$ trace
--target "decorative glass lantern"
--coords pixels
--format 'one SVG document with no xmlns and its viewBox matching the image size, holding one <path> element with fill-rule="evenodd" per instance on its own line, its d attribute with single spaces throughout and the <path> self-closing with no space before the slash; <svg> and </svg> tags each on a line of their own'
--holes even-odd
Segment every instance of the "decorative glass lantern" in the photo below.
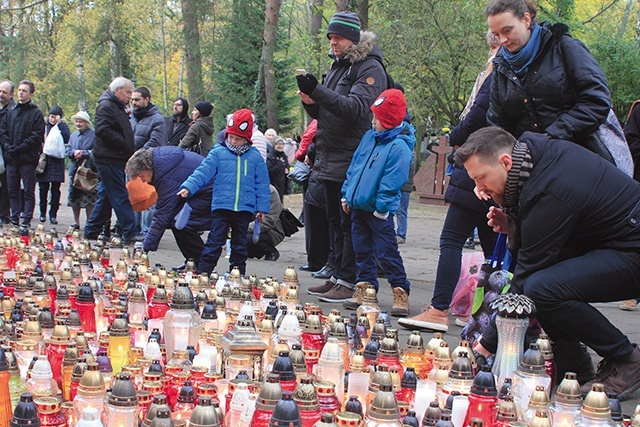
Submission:
<svg viewBox="0 0 640 427">
<path fill-rule="evenodd" d="M 130 322 L 138 324 L 142 323 L 145 318 L 148 317 L 147 306 L 144 290 L 138 285 L 131 292 L 128 303 L 128 308 L 129 318 Z"/>
<path fill-rule="evenodd" d="M 212 397 L 200 395 L 198 400 L 198 404 L 194 409 L 189 420 L 189 427 L 217 427 L 221 426 L 221 420 L 219 419 L 214 407 L 212 405 Z"/>
<path fill-rule="evenodd" d="M 608 398 L 604 390 L 603 384 L 595 383 L 585 398 L 579 415 L 575 417 L 575 427 L 612 427 L 616 426 L 615 422 L 611 419 L 611 411 Z"/>
<path fill-rule="evenodd" d="M 83 374 L 79 384 L 76 396 L 74 400 L 74 417 L 79 420 L 84 409 L 90 407 L 97 409 L 101 418 L 104 408 L 104 398 L 106 395 L 106 390 L 105 383 L 97 363 L 89 363 Z"/>
<path fill-rule="evenodd" d="M 580 384 L 578 383 L 576 373 L 571 372 L 567 372 L 564 378 L 559 385 L 556 391 L 554 400 L 548 405 L 549 416 L 553 425 L 566 426 L 572 426 L 575 418 L 580 412 L 582 405 L 582 399 L 580 389 Z"/>
<path fill-rule="evenodd" d="M 111 392 L 107 394 L 106 416 L 107 420 L 106 427 L 125 427 L 136 426 L 138 421 L 138 413 L 139 409 L 138 402 L 138 398 L 133 384 L 130 378 L 130 374 L 126 372 L 118 373 Z"/>
<path fill-rule="evenodd" d="M 318 363 L 316 366 L 316 373 L 319 378 L 330 381 L 336 385 L 336 393 L 338 400 L 342 403 L 344 394 L 342 391 L 344 387 L 344 379 L 345 371 L 343 351 L 336 338 L 329 338 L 322 350 Z"/>
<path fill-rule="evenodd" d="M 545 365 L 545 361 L 536 343 L 531 343 L 529 348 L 524 354 L 517 370 L 513 372 L 513 378 L 512 393 L 514 397 L 514 401 L 520 413 L 524 413 L 527 407 L 530 397 L 538 386 L 542 386 L 548 397 L 551 391 L 550 388 L 551 378 L 546 372 Z"/>
<path fill-rule="evenodd" d="M 261 382 L 263 375 L 263 355 L 267 346 L 256 331 L 252 319 L 244 319 L 239 319 L 235 325 L 226 333 L 221 337 L 220 342 L 222 349 L 222 369 L 226 371 L 230 365 L 230 357 L 233 355 L 246 355 L 250 357 L 251 361 L 251 377 Z"/>
<path fill-rule="evenodd" d="M 377 427 L 381 426 L 398 427 L 403 427 L 399 420 L 400 415 L 397 401 L 392 389 L 392 385 L 389 383 L 383 383 L 380 387 L 367 411 L 365 422 L 365 427 Z"/>
<path fill-rule="evenodd" d="M 118 313 L 109 330 L 109 341 L 108 354 L 114 374 L 116 374 L 122 371 L 122 367 L 128 364 L 130 359 L 131 337 L 126 315 L 125 313 Z"/>
<path fill-rule="evenodd" d="M 502 294 L 491 303 L 491 308 L 497 311 L 496 322 L 498 337 L 498 345 L 492 371 L 494 375 L 498 378 L 497 384 L 502 384 L 505 378 L 511 378 L 513 372 L 518 368 L 523 351 L 526 330 L 529 324 L 529 316 L 535 312 L 535 306 L 532 300 L 524 295 L 516 294 Z"/>
<path fill-rule="evenodd" d="M 268 427 L 271 416 L 277 403 L 282 395 L 282 389 L 279 383 L 279 377 L 275 374 L 268 374 L 266 379 L 261 388 L 256 403 L 256 408 L 253 414 L 252 421 L 252 427 Z"/>
<path fill-rule="evenodd" d="M 405 369 L 409 367 L 414 368 L 415 372 L 421 379 L 425 379 L 428 377 L 429 369 L 429 362 L 426 357 L 423 339 L 419 331 L 413 331 L 407 341 L 406 347 L 400 359 L 401 363 Z M 376 323 L 377 326 L 380 323 Z"/>
<path fill-rule="evenodd" d="M 321 413 L 318 398 L 317 391 L 313 383 L 313 378 L 310 376 L 305 376 L 297 386 L 293 394 L 294 401 L 299 405 L 300 415 L 303 427 L 313 427 L 321 418 Z"/>
<path fill-rule="evenodd" d="M 481 367 L 473 382 L 469 396 L 469 406 L 464 425 L 469 425 L 471 418 L 481 418 L 487 426 L 494 426 L 496 421 L 496 404 L 498 403 L 495 379 L 487 365 Z"/>
<path fill-rule="evenodd" d="M 4 351 L 0 346 L 0 425 L 4 426 L 8 426 L 12 415 L 12 410 L 11 397 L 9 385 L 11 374 L 9 370 L 9 363 Z"/>
<path fill-rule="evenodd" d="M 82 324 L 82 329 L 87 332 L 97 332 L 96 326 L 95 299 L 93 291 L 91 287 L 87 282 L 80 287 L 76 303 L 77 310 Z"/>
<path fill-rule="evenodd" d="M 34 395 L 31 393 L 23 393 L 18 404 L 15 408 L 11 419 L 8 424 L 12 427 L 30 426 L 31 427 L 41 427 L 41 422 L 39 418 L 36 406 L 34 402 Z"/>
<path fill-rule="evenodd" d="M 196 346 L 202 326 L 200 316 L 194 309 L 194 299 L 191 290 L 186 283 L 180 283 L 173 296 L 171 304 L 171 308 L 166 314 L 163 321 L 165 345 L 167 355 L 172 355 L 173 351 L 185 349 L 189 345 Z"/>
</svg>

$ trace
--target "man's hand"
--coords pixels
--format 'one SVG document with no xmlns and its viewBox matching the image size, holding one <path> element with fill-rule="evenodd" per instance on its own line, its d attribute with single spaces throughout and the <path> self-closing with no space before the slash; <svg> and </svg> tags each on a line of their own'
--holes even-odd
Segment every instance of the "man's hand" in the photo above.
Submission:
<svg viewBox="0 0 640 427">
<path fill-rule="evenodd" d="M 73 155 L 75 160 L 79 160 L 82 159 L 84 150 L 74 150 Z"/>
<path fill-rule="evenodd" d="M 342 201 L 342 210 L 347 214 L 349 214 L 351 212 L 351 208 L 349 207 L 347 202 L 346 201 Z"/>
<path fill-rule="evenodd" d="M 316 87 L 318 85 L 318 81 L 316 77 L 311 74 L 304 75 L 297 75 L 296 78 L 299 90 L 304 94 L 311 95 L 313 91 Z"/>
<path fill-rule="evenodd" d="M 186 198 L 188 197 L 190 193 L 188 189 L 184 188 L 183 188 L 176 194 L 179 196 L 184 197 L 182 198 Z"/>
<path fill-rule="evenodd" d="M 494 233 L 495 232 L 507 234 L 508 232 L 507 219 L 507 215 L 500 209 L 492 205 L 489 209 L 487 216 L 488 220 L 489 218 L 488 225 L 493 228 Z"/>
<path fill-rule="evenodd" d="M 474 188 L 474 192 L 478 199 L 482 200 L 487 201 L 491 199 L 491 196 L 488 194 L 482 191 L 478 190 L 477 186 L 475 187 Z"/>
<path fill-rule="evenodd" d="M 262 223 L 263 222 L 266 215 L 266 214 L 262 212 L 258 212 L 255 214 L 255 218 L 259 219 L 260 223 Z"/>
<path fill-rule="evenodd" d="M 312 163 L 310 158 L 307 156 L 305 156 L 305 158 L 304 162 L 307 166 L 312 167 L 313 165 L 313 163 Z"/>
<path fill-rule="evenodd" d="M 304 104 L 309 105 L 315 104 L 315 102 L 310 96 L 303 93 L 299 90 L 296 92 L 300 97 L 301 99 Z"/>
</svg>

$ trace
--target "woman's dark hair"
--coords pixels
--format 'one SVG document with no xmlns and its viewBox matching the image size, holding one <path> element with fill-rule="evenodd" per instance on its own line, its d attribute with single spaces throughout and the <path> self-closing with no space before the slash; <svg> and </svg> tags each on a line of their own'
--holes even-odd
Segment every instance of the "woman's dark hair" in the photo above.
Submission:
<svg viewBox="0 0 640 427">
<path fill-rule="evenodd" d="M 537 13 L 537 0 L 491 0 L 484 10 L 484 14 L 488 17 L 505 12 L 512 12 L 517 18 L 522 19 L 527 11 L 530 15 L 533 22 L 534 21 Z"/>
</svg>

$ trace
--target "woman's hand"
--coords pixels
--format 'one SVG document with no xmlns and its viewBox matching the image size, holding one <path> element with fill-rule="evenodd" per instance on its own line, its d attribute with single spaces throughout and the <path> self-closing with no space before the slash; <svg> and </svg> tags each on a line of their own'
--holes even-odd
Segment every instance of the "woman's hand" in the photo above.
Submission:
<svg viewBox="0 0 640 427">
<path fill-rule="evenodd" d="M 188 189 L 184 188 L 182 188 L 177 194 L 177 195 L 183 197 L 181 198 L 186 198 L 188 197 L 190 193 Z"/>
</svg>

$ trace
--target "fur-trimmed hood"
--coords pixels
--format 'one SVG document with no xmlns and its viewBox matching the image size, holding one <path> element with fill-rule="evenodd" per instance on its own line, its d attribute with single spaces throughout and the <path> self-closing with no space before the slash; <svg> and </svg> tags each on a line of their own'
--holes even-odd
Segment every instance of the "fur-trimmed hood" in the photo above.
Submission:
<svg viewBox="0 0 640 427">
<path fill-rule="evenodd" d="M 352 64 L 364 60 L 368 55 L 372 55 L 382 57 L 381 51 L 376 44 L 377 38 L 376 34 L 370 31 L 361 31 L 360 41 L 357 44 L 353 44 L 346 52 L 343 59 L 347 60 Z M 339 60 L 330 51 L 329 56 L 335 60 Z"/>
</svg>

